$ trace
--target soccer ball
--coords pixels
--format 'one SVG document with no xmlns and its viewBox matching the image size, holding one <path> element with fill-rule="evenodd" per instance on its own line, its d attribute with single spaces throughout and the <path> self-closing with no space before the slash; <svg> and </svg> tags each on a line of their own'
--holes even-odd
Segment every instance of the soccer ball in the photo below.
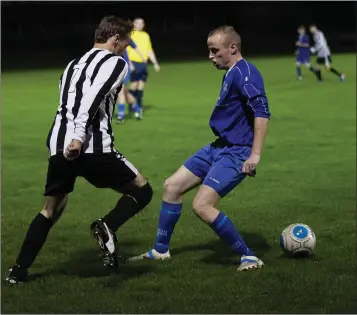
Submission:
<svg viewBox="0 0 357 315">
<path fill-rule="evenodd" d="M 311 255 L 316 244 L 316 238 L 315 234 L 309 226 L 301 223 L 295 223 L 297 224 L 292 224 L 287 227 L 283 231 L 280 236 L 280 245 L 282 249 L 286 252 L 295 256 L 307 256 Z"/>
</svg>

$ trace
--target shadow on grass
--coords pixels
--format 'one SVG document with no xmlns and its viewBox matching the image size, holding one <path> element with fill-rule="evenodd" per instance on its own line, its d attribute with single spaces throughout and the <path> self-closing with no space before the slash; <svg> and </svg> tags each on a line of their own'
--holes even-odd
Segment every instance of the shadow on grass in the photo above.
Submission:
<svg viewBox="0 0 357 315">
<path fill-rule="evenodd" d="M 204 244 L 194 244 L 177 248 L 173 248 L 171 251 L 171 255 L 178 255 L 185 252 L 194 251 L 213 251 L 213 253 L 201 259 L 202 262 L 210 264 L 229 265 L 233 263 L 237 263 L 237 255 L 222 241 L 218 239 Z M 263 258 L 265 253 L 269 251 L 271 247 L 263 236 L 253 233 L 242 233 L 241 235 L 246 243 L 251 249 L 258 257 Z"/>
<path fill-rule="evenodd" d="M 316 254 L 309 255 L 305 253 L 298 254 L 294 256 L 292 256 L 292 254 L 286 252 L 282 252 L 277 258 L 278 259 L 282 259 L 287 260 L 285 259 L 298 260 L 309 260 L 315 262 L 323 260 L 321 258 L 321 257 L 314 255 Z"/>
<path fill-rule="evenodd" d="M 98 278 L 111 276 L 120 277 L 119 282 L 117 278 L 114 281 L 119 283 L 123 281 L 139 277 L 152 271 L 152 266 L 148 265 L 131 265 L 127 264 L 119 257 L 119 268 L 115 269 L 104 266 L 100 254 L 99 248 L 95 247 L 83 249 L 84 250 L 69 253 L 68 261 L 61 262 L 50 270 L 45 272 L 32 274 L 28 277 L 30 281 L 40 278 L 47 277 L 54 275 L 62 275 L 83 278 Z M 137 242 L 126 242 L 120 244 L 120 248 L 124 248 L 134 246 Z"/>
</svg>

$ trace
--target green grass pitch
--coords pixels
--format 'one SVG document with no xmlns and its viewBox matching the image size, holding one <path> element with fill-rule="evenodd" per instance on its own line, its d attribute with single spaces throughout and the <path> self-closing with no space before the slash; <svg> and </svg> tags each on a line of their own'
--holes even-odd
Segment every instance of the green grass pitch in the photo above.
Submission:
<svg viewBox="0 0 357 315">
<path fill-rule="evenodd" d="M 220 203 L 219 208 L 230 216 L 248 243 L 266 263 L 262 270 L 243 273 L 236 272 L 238 260 L 204 223 L 200 222 L 190 210 L 194 192 L 187 193 L 182 214 L 172 240 L 172 260 L 168 262 L 144 261 L 123 265 L 117 273 L 103 267 L 99 258 L 97 245 L 88 233 L 91 222 L 107 213 L 120 197 L 110 190 L 97 190 L 79 178 L 64 215 L 51 232 L 31 271 L 33 275 L 32 281 L 17 287 L 2 286 L 2 313 L 327 313 L 356 310 L 356 168 L 356 60 L 354 55 L 335 55 L 333 63 L 347 74 L 343 84 L 331 73 L 322 72 L 326 82 L 319 85 L 308 69 L 303 69 L 304 80 L 300 82 L 295 79 L 294 58 L 251 59 L 263 74 L 272 114 L 269 131 L 257 177 L 246 180 Z M 129 118 L 124 125 L 115 125 L 116 146 L 151 181 L 155 194 L 148 208 L 118 231 L 121 254 L 129 255 L 138 254 L 150 248 L 155 238 L 163 182 L 196 150 L 214 139 L 208 125 L 208 120 L 218 95 L 223 74 L 207 62 L 163 64 L 160 74 L 151 69 L 144 100 L 146 107 L 145 118 L 141 123 Z M 2 73 L 2 208 L 1 225 L 2 249 L 1 270 L 3 278 L 15 259 L 30 221 L 41 210 L 47 163 L 46 139 L 58 101 L 58 82 L 62 69 Z M 299 222 L 309 224 L 318 236 L 314 257 L 299 260 L 284 258 L 278 244 L 281 231 L 289 224 Z"/>
</svg>

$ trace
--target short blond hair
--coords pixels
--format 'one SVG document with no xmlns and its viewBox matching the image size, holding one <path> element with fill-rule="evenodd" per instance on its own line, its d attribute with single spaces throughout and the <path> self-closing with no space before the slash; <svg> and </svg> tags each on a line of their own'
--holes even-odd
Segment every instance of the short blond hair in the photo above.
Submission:
<svg viewBox="0 0 357 315">
<path fill-rule="evenodd" d="M 223 25 L 216 28 L 209 32 L 208 37 L 210 37 L 218 33 L 223 35 L 226 37 L 225 40 L 225 45 L 228 45 L 233 42 L 236 44 L 240 52 L 241 48 L 241 38 L 234 28 L 234 27 L 226 25 Z"/>
</svg>

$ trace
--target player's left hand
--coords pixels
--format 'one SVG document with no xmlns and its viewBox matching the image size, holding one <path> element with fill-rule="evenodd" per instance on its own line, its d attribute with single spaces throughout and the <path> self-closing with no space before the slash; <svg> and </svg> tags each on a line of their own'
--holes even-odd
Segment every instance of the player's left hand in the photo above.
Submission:
<svg viewBox="0 0 357 315">
<path fill-rule="evenodd" d="M 82 144 L 79 140 L 73 139 L 71 143 L 69 144 L 64 153 L 64 158 L 65 156 L 66 160 L 71 161 L 79 157 L 81 151 L 82 145 Z"/>
<path fill-rule="evenodd" d="M 316 52 L 314 48 L 312 47 L 311 46 L 310 51 L 313 55 L 315 52 Z"/>
<path fill-rule="evenodd" d="M 160 71 L 160 67 L 159 64 L 154 64 L 154 68 L 156 72 L 159 72 Z"/>
<path fill-rule="evenodd" d="M 243 163 L 242 172 L 248 175 L 249 176 L 254 177 L 256 173 L 256 168 L 260 161 L 260 155 L 256 154 L 253 154 Z"/>
</svg>

